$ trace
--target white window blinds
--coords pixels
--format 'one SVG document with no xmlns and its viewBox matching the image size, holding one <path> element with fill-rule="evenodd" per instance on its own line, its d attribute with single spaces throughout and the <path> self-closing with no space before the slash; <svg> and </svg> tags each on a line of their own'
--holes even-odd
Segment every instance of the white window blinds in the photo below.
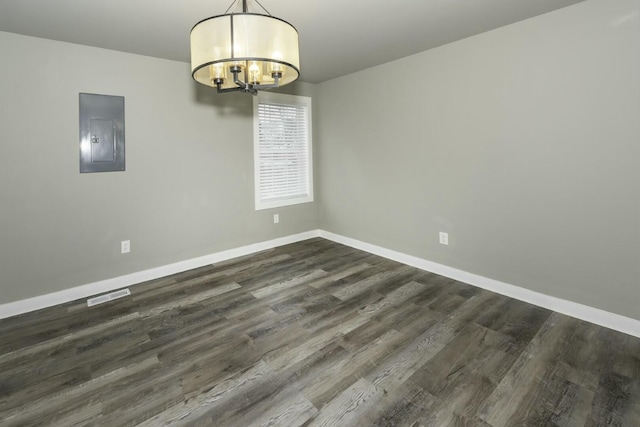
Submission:
<svg viewBox="0 0 640 427">
<path fill-rule="evenodd" d="M 257 97 L 254 115 L 255 131 L 256 209 L 263 209 L 312 201 L 311 122 L 311 98 L 278 94 L 261 94 Z"/>
</svg>

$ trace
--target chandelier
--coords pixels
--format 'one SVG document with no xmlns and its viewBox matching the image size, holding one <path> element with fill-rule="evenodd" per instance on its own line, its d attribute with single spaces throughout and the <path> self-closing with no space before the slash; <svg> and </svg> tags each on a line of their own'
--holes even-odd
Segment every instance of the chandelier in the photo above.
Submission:
<svg viewBox="0 0 640 427">
<path fill-rule="evenodd" d="M 199 22 L 191 29 L 191 67 L 194 80 L 204 85 L 214 87 L 221 93 L 235 91 L 257 94 L 257 90 L 274 88 L 288 84 L 298 79 L 300 70 L 299 59 L 298 34 L 296 29 L 289 23 L 273 16 L 256 0 L 265 13 L 248 13 L 247 0 L 242 0 L 242 13 L 227 13 L 235 5 L 239 5 L 240 0 L 235 0 L 223 15 L 212 16 Z"/>
</svg>

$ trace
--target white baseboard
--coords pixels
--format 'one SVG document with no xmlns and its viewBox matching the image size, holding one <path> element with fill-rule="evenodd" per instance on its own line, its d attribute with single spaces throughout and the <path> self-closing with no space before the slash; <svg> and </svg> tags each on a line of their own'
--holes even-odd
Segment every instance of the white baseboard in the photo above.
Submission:
<svg viewBox="0 0 640 427">
<path fill-rule="evenodd" d="M 326 239 L 368 252 L 446 277 L 510 297 L 570 316 L 628 334 L 640 338 L 640 320 L 634 319 L 588 306 L 537 292 L 461 270 L 395 251 L 319 229 L 319 236 Z"/>
<path fill-rule="evenodd" d="M 289 244 L 319 236 L 319 230 L 310 231 L 249 245 L 170 264 L 109 279 L 99 281 L 44 295 L 0 305 L 0 319 L 6 318 L 28 312 L 33 311 L 115 290 L 146 281 L 155 279 L 230 259 Z"/>
<path fill-rule="evenodd" d="M 640 321 L 592 307 L 551 296 L 440 264 L 323 230 L 314 230 L 302 233 L 253 244 L 163 266 L 96 282 L 36 297 L 0 305 L 0 319 L 92 296 L 207 265 L 316 237 L 320 237 L 412 266 L 529 303 L 634 336 L 640 337 Z"/>
</svg>

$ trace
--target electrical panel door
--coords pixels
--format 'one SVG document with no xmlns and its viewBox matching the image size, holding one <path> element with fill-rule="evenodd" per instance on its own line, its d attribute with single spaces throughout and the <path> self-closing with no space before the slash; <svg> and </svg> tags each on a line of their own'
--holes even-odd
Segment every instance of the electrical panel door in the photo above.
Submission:
<svg viewBox="0 0 640 427">
<path fill-rule="evenodd" d="M 101 95 L 80 93 L 80 173 L 93 172 L 125 171 L 124 97 L 118 96 Z"/>
</svg>

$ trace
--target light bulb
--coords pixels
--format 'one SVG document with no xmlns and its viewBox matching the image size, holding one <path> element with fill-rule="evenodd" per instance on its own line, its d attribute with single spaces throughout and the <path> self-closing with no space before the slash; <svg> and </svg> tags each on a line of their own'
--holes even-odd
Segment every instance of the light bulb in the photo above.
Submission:
<svg viewBox="0 0 640 427">
<path fill-rule="evenodd" d="M 212 84 L 224 83 L 225 74 L 224 69 L 224 65 L 219 63 L 210 66 L 210 79 Z"/>
<path fill-rule="evenodd" d="M 270 62 L 270 66 L 271 76 L 275 78 L 276 76 L 281 78 L 284 73 L 284 66 L 278 62 Z M 281 52 L 277 51 L 276 51 L 272 53 L 272 58 L 276 60 L 282 60 L 283 56 Z"/>
<path fill-rule="evenodd" d="M 260 82 L 261 73 L 259 65 L 255 62 L 253 62 L 249 67 L 249 83 L 254 84 L 259 84 Z"/>
</svg>

